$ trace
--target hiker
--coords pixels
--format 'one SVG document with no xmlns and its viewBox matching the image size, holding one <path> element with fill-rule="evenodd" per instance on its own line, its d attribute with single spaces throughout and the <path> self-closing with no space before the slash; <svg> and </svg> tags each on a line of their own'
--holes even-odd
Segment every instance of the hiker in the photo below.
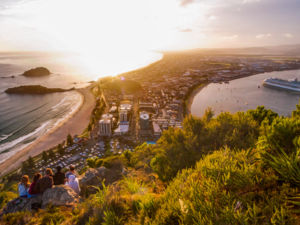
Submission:
<svg viewBox="0 0 300 225">
<path fill-rule="evenodd" d="M 68 182 L 67 180 L 66 185 L 73 189 L 78 195 L 80 193 L 80 189 L 78 179 L 74 176 L 76 175 L 71 174 L 73 175 L 69 175 Z"/>
<path fill-rule="evenodd" d="M 36 173 L 33 178 L 33 181 L 31 185 L 30 186 L 28 193 L 29 193 L 28 195 L 29 199 L 31 197 L 35 197 L 38 193 L 39 195 L 39 191 L 37 189 L 37 185 L 38 179 L 39 181 L 42 177 L 43 176 L 39 173 Z"/>
<path fill-rule="evenodd" d="M 43 193 L 46 189 L 51 188 L 52 188 L 54 182 L 53 181 L 53 174 L 52 169 L 48 168 L 47 168 L 45 173 L 47 174 L 36 182 L 38 183 L 36 184 L 38 193 Z"/>
<path fill-rule="evenodd" d="M 25 198 L 27 198 L 28 192 L 29 187 L 30 187 L 29 179 L 28 175 L 23 175 L 19 184 L 18 187 L 19 196 Z"/>
<path fill-rule="evenodd" d="M 76 173 L 74 165 L 70 165 L 69 170 L 66 174 L 67 182 L 70 175 L 75 175 L 73 176 L 78 177 L 78 174 Z"/>
<path fill-rule="evenodd" d="M 53 176 L 54 184 L 55 185 L 61 185 L 65 183 L 65 174 L 62 172 L 61 171 L 62 167 L 61 169 L 61 166 L 57 166 L 55 175 Z"/>
</svg>

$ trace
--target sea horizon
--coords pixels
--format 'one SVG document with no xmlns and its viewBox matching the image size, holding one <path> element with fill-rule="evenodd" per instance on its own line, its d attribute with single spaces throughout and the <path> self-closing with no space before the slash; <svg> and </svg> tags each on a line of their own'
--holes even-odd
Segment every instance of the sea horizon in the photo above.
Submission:
<svg viewBox="0 0 300 225">
<path fill-rule="evenodd" d="M 120 71 L 112 70 L 110 74 L 104 75 L 108 71 L 106 67 L 101 73 L 101 66 L 99 66 L 99 71 L 96 70 L 97 65 L 92 65 L 80 64 L 80 57 L 61 52 L 59 53 L 34 51 L 30 52 L 0 52 L 0 105 L 2 105 L 0 112 L 0 163 L 4 162 L 14 154 L 34 143 L 39 137 L 44 136 L 78 109 L 81 96 L 75 91 L 63 93 L 56 93 L 39 96 L 25 95 L 7 95 L 4 91 L 8 88 L 24 85 L 41 85 L 52 88 L 80 88 L 88 86 L 91 80 L 96 80 L 102 77 L 116 75 L 146 66 L 156 61 L 161 59 L 162 55 L 150 54 L 148 59 L 143 59 L 128 66 L 128 71 L 123 67 L 119 67 Z M 40 67 L 41 66 L 50 69 L 51 75 L 47 77 L 31 78 L 27 78 L 20 75 L 25 71 L 32 68 Z M 58 59 L 57 54 L 61 55 Z"/>
</svg>

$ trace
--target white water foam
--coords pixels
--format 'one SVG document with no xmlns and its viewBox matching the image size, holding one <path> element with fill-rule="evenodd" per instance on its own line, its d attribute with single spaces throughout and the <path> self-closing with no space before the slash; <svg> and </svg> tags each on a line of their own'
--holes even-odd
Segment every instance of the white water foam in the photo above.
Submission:
<svg viewBox="0 0 300 225">
<path fill-rule="evenodd" d="M 52 110 L 57 110 L 60 106 L 65 105 L 66 105 L 66 101 L 68 98 L 68 96 L 65 96 L 59 103 L 51 107 Z"/>
<path fill-rule="evenodd" d="M 13 141 L 0 145 L 0 152 L 4 152 L 4 151 L 13 147 L 25 140 L 28 139 L 41 131 L 46 128 L 50 121 L 48 121 L 44 123 L 39 127 L 32 132 L 17 139 Z M 1 155 L 0 163 L 4 161 L 10 156 L 12 155 L 19 150 L 22 149 L 30 144 L 35 141 L 31 141 L 33 142 L 27 143 L 23 145 L 19 148 L 13 150 L 3 154 L 4 155 Z"/>
<path fill-rule="evenodd" d="M 76 102 L 76 103 L 71 109 L 63 118 L 59 119 L 54 123 L 53 122 L 53 126 L 51 127 L 55 128 L 57 126 L 63 121 L 74 113 L 80 106 L 82 101 L 83 101 L 83 98 L 79 93 L 80 99 L 81 100 Z M 76 97 L 74 95 L 70 97 L 73 99 L 78 98 Z M 56 109 L 58 109 L 57 107 Z"/>
<path fill-rule="evenodd" d="M 45 135 L 50 131 L 56 127 L 67 118 L 71 116 L 80 106 L 83 99 L 82 95 L 78 94 L 80 98 L 80 101 L 76 101 L 76 102 L 72 107 L 70 111 L 63 117 L 59 119 L 55 120 L 55 119 L 50 120 L 44 123 L 39 127 L 32 132 L 17 139 L 11 142 L 5 143 L 1 145 L 0 146 L 0 153 L 15 146 L 19 144 L 23 141 L 32 137 L 42 131 L 43 131 L 43 135 Z M 17 147 L 7 152 L 0 155 L 0 163 L 1 163 L 10 157 L 17 152 L 25 148 L 37 140 L 33 140 L 33 141 L 29 143 L 23 144 L 19 147 Z M 59 109 L 59 108 L 64 106 L 66 104 L 61 104 L 67 100 L 68 100 L 66 96 L 63 100 L 65 101 L 60 101 L 56 106 L 52 107 L 54 110 Z M 68 99 L 76 99 L 79 97 L 75 95 L 71 95 L 73 96 L 67 96 L 71 98 Z"/>
<path fill-rule="evenodd" d="M 10 136 L 14 134 L 15 133 L 11 133 L 6 135 L 5 134 L 1 134 L 0 137 L 0 142 L 5 140 L 10 137 Z"/>
</svg>

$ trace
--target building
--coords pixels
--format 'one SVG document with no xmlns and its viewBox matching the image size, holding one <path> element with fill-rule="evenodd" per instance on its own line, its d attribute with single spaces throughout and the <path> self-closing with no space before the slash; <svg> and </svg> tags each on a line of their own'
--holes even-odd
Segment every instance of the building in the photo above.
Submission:
<svg viewBox="0 0 300 225">
<path fill-rule="evenodd" d="M 120 110 L 119 117 L 120 122 L 127 122 L 128 120 L 128 114 L 127 110 Z"/>
<path fill-rule="evenodd" d="M 143 111 L 153 112 L 154 114 L 155 110 L 153 106 L 153 103 L 149 102 L 144 102 L 140 101 L 139 104 L 139 110 L 145 110 Z"/>
<path fill-rule="evenodd" d="M 112 120 L 113 119 L 113 115 L 111 114 L 104 114 L 100 117 L 103 119 L 107 119 Z"/>
<path fill-rule="evenodd" d="M 155 137 L 160 137 L 162 133 L 162 131 L 159 125 L 155 122 L 152 123 L 153 127 L 153 133 Z"/>
<path fill-rule="evenodd" d="M 112 124 L 110 119 L 105 118 L 105 119 L 100 120 L 99 124 L 99 128 L 100 130 L 99 129 L 100 136 L 111 136 L 112 132 Z"/>
<path fill-rule="evenodd" d="M 109 113 L 116 113 L 117 111 L 117 106 L 114 105 L 110 108 Z"/>
<path fill-rule="evenodd" d="M 118 128 L 115 129 L 114 132 L 115 135 L 122 135 L 128 133 L 129 129 L 129 123 L 127 122 L 122 122 L 124 123 L 120 123 L 118 127 Z"/>
<path fill-rule="evenodd" d="M 132 108 L 132 104 L 128 103 L 130 102 L 125 101 L 121 103 L 119 108 L 120 112 L 122 110 L 130 111 Z"/>
<path fill-rule="evenodd" d="M 140 115 L 140 129 L 143 130 L 149 130 L 150 128 L 150 118 L 149 114 L 145 112 L 141 112 Z"/>
</svg>

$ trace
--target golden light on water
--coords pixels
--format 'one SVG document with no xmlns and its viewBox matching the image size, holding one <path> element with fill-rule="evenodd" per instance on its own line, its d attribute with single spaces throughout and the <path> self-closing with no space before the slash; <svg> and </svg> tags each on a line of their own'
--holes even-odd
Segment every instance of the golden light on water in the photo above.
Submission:
<svg viewBox="0 0 300 225">
<path fill-rule="evenodd" d="M 175 44 L 178 49 L 182 38 L 177 30 L 192 22 L 199 12 L 190 11 L 182 16 L 182 9 L 177 2 L 170 0 L 154 0 L 150 1 L 146 0 L 112 0 L 108 1 L 96 0 L 44 0 L 41 5 L 41 1 L 32 1 L 26 2 L 15 9 L 13 13 L 25 18 L 21 25 L 39 32 L 40 38 L 50 43 L 44 46 L 46 50 L 65 51 L 76 52 L 78 55 L 78 61 L 86 70 L 90 74 L 94 76 L 99 76 L 99 70 L 103 74 L 112 75 L 134 69 L 144 66 L 161 57 L 161 55 L 153 52 L 157 50 L 172 49 Z M 33 43 L 33 47 L 39 47 L 38 43 Z"/>
<path fill-rule="evenodd" d="M 9 15 L 18 15 L 18 25 L 30 29 L 34 32 L 38 32 L 38 38 L 42 39 L 50 44 L 43 46 L 49 49 L 75 51 L 85 54 L 92 53 L 91 55 L 99 54 L 96 52 L 100 50 L 102 55 L 106 55 L 112 51 L 119 52 L 133 51 L 134 52 L 141 52 L 151 50 L 158 50 L 174 48 L 180 48 L 180 42 L 182 45 L 182 35 L 179 30 L 186 28 L 192 24 L 197 19 L 198 23 L 205 9 L 201 10 L 189 9 L 183 9 L 180 5 L 178 1 L 170 0 L 125 0 L 111 0 L 107 1 L 101 0 L 45 0 L 41 1 L 24 1 L 24 3 L 6 12 Z M 31 43 L 37 48 L 38 43 Z"/>
<path fill-rule="evenodd" d="M 92 52 L 84 54 L 80 54 L 77 59 L 82 66 L 82 71 L 88 76 L 92 78 L 90 79 L 96 80 L 100 77 L 105 76 L 111 76 L 115 75 L 142 67 L 147 65 L 161 58 L 162 54 L 154 52 L 148 51 L 143 52 L 123 52 L 124 54 L 117 53 L 115 54 L 101 54 Z"/>
</svg>

